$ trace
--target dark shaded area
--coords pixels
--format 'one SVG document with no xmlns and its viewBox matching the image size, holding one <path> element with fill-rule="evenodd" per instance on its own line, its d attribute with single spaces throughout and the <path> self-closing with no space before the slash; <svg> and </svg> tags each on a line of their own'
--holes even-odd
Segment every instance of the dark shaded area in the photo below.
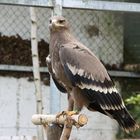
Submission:
<svg viewBox="0 0 140 140">
<path fill-rule="evenodd" d="M 107 70 L 118 70 L 119 71 L 124 70 L 124 64 L 116 65 L 118 64 L 108 64 L 110 63 L 105 64 L 102 60 L 101 62 L 103 63 Z"/>
<path fill-rule="evenodd" d="M 125 13 L 124 16 L 124 60 L 125 64 L 140 64 L 140 14 L 138 13 Z"/>
<path fill-rule="evenodd" d="M 124 78 L 126 79 L 121 78 L 119 79 L 118 79 L 121 86 L 121 91 L 123 99 L 125 102 L 126 106 L 128 110 L 134 118 L 139 125 L 140 123 L 140 105 L 139 103 L 137 104 L 138 103 L 134 104 L 128 104 L 126 101 L 126 99 L 130 99 L 131 96 L 135 96 L 134 97 L 139 94 L 140 94 L 140 79 Z M 119 139 L 126 138 L 140 138 L 140 129 L 136 129 L 138 130 L 134 132 L 132 132 L 128 134 L 124 132 L 120 129 L 117 135 L 117 136 Z"/>
<path fill-rule="evenodd" d="M 31 47 L 31 41 L 27 39 L 22 39 L 19 35 L 13 36 L 7 37 L 9 36 L 0 35 L 0 64 L 18 65 L 28 66 L 32 66 L 32 62 Z M 46 66 L 46 62 L 45 60 L 46 58 L 49 53 L 49 44 L 43 40 L 40 40 L 38 44 L 39 56 L 40 66 Z"/>
<path fill-rule="evenodd" d="M 32 62 L 31 45 L 31 41 L 27 39 L 22 39 L 19 35 L 13 36 L 5 36 L 0 34 L 0 64 L 17 65 L 28 66 L 32 66 Z M 40 66 L 46 67 L 46 57 L 48 56 L 49 52 L 49 44 L 43 40 L 41 40 L 38 42 L 38 46 L 39 56 Z M 0 71 L 0 75 L 3 76 L 10 76 L 18 78 L 23 77 L 28 77 L 29 82 L 30 81 L 33 81 L 33 73 L 31 72 L 25 72 L 7 71 Z M 48 85 L 49 83 L 49 73 L 41 73 L 41 80 L 42 80 L 44 84 Z"/>
</svg>

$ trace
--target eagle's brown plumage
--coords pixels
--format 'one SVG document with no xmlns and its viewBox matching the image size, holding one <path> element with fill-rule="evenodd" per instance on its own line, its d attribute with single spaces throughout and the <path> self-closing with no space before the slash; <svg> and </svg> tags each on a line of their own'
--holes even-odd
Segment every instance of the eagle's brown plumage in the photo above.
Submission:
<svg viewBox="0 0 140 140">
<path fill-rule="evenodd" d="M 74 38 L 70 32 L 69 25 L 67 21 L 64 17 L 60 16 L 55 16 L 50 19 L 50 55 L 47 60 L 48 64 L 49 70 L 55 83 L 59 90 L 63 92 L 67 92 L 74 101 L 74 110 L 80 111 L 84 105 L 90 110 L 93 111 L 97 111 L 113 118 L 114 118 L 125 131 L 132 131 L 139 127 L 138 126 L 132 117 L 128 112 L 120 95 L 114 85 L 107 72 L 105 68 L 98 58 L 85 46 Z M 70 106 L 72 110 L 72 105 L 70 105 Z"/>
</svg>

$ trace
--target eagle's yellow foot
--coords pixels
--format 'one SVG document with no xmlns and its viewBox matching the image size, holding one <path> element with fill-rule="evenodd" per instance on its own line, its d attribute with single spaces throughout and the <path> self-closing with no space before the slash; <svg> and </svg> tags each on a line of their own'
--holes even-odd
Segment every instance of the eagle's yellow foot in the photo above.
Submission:
<svg viewBox="0 0 140 140">
<path fill-rule="evenodd" d="M 77 114 L 79 113 L 76 111 L 66 111 L 64 112 L 66 116 L 78 115 Z"/>
<path fill-rule="evenodd" d="M 65 123 L 67 128 L 68 128 L 72 127 L 73 124 L 78 128 L 81 126 L 75 122 L 71 117 L 72 115 L 76 115 L 80 113 L 77 111 L 63 111 L 61 112 L 56 115 L 56 118 L 58 118 L 63 115 L 64 117 L 65 115 L 66 119 Z"/>
<path fill-rule="evenodd" d="M 63 111 L 59 113 L 56 115 L 56 118 L 58 118 L 63 115 L 64 116 L 70 116 L 78 114 L 78 111 Z"/>
<path fill-rule="evenodd" d="M 79 113 L 76 111 L 64 111 L 64 115 L 66 115 L 66 122 L 65 123 L 67 128 L 71 128 L 74 123 L 75 125 L 75 121 L 70 117 L 73 115 L 75 115 Z"/>
</svg>

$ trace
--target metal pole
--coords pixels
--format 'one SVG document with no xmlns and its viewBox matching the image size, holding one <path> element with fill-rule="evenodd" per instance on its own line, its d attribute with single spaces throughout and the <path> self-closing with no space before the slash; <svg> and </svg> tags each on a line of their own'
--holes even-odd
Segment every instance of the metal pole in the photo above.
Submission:
<svg viewBox="0 0 140 140">
<path fill-rule="evenodd" d="M 54 114 L 60 111 L 60 90 L 59 92 L 53 81 L 51 77 L 50 88 L 50 113 L 53 114 Z"/>
</svg>

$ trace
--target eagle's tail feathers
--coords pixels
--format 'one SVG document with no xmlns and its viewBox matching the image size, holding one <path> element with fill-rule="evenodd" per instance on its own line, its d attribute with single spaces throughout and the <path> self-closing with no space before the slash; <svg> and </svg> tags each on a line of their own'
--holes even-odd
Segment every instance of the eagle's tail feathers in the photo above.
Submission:
<svg viewBox="0 0 140 140">
<path fill-rule="evenodd" d="M 129 133 L 131 131 L 135 131 L 138 127 L 139 129 L 139 126 L 132 117 L 129 113 L 125 107 L 124 109 L 112 111 L 112 113 L 111 113 L 113 117 L 119 124 L 122 129 L 124 129 L 125 132 Z"/>
</svg>

